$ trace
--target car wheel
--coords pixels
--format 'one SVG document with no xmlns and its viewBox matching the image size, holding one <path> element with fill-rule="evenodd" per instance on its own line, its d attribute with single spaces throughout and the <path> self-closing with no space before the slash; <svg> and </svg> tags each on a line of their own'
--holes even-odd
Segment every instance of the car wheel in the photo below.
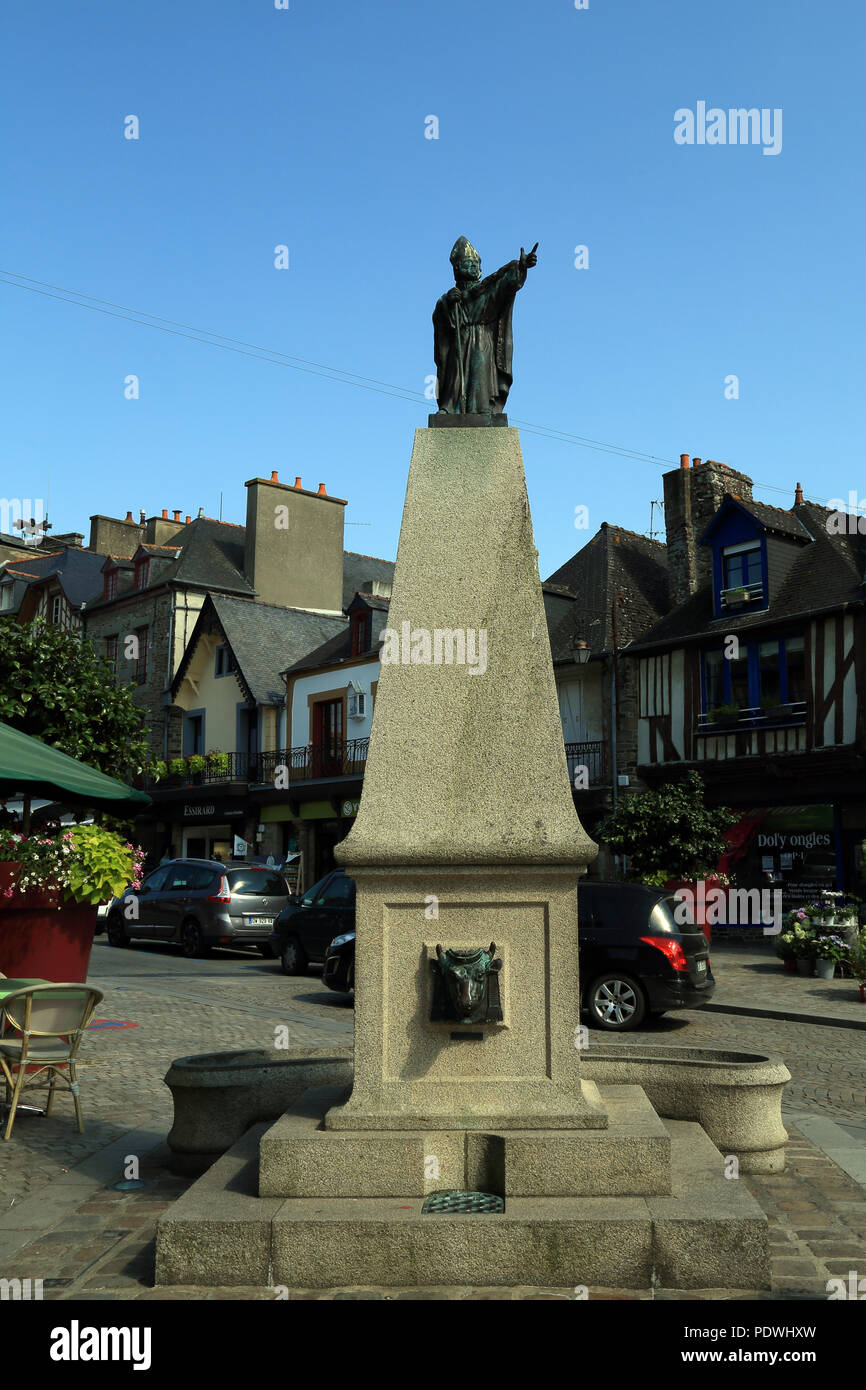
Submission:
<svg viewBox="0 0 866 1390">
<path fill-rule="evenodd" d="M 596 1026 L 611 1031 L 626 1031 L 637 1027 L 643 1020 L 646 1014 L 646 1000 L 642 989 L 638 982 L 628 975 L 612 972 L 598 978 L 588 992 L 587 1005 L 591 1019 Z"/>
<path fill-rule="evenodd" d="M 118 916 L 114 915 L 108 919 L 106 931 L 108 943 L 113 947 L 127 947 L 131 944 L 121 920 Z"/>
<path fill-rule="evenodd" d="M 267 943 L 259 943 L 258 949 L 262 957 L 266 959 L 273 959 L 275 956 L 275 952 L 272 946 Z"/>
<path fill-rule="evenodd" d="M 201 929 L 196 922 L 189 920 L 182 925 L 181 932 L 181 946 L 182 954 L 187 958 L 194 958 L 202 956 L 208 952 Z"/>
<path fill-rule="evenodd" d="M 282 948 L 281 963 L 283 972 L 288 975 L 297 975 L 305 972 L 308 962 L 307 957 L 297 938 L 289 937 Z"/>
</svg>

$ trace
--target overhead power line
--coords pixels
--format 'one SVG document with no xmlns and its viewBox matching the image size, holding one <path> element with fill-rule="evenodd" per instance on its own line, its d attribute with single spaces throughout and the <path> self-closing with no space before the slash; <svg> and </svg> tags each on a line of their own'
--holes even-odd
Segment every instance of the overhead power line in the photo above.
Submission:
<svg viewBox="0 0 866 1390">
<path fill-rule="evenodd" d="M 415 403 L 430 402 L 424 394 L 405 387 L 292 355 L 166 318 L 35 279 L 10 270 L 0 269 L 0 281 L 13 287 L 170 334 L 336 382 Z M 613 443 L 581 436 L 549 426 L 511 417 L 515 424 L 521 425 L 526 432 L 590 450 L 670 469 L 678 466 L 679 459 L 668 459 Z M 754 486 L 763 490 L 790 496 L 790 489 L 755 481 Z M 827 499 L 809 498 L 824 505 Z"/>
</svg>

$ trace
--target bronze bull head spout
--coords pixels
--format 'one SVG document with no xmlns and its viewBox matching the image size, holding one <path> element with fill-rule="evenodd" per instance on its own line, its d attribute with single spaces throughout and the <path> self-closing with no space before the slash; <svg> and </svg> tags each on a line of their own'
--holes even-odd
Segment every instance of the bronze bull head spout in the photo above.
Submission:
<svg viewBox="0 0 866 1390">
<path fill-rule="evenodd" d="M 496 950 L 495 942 L 491 942 L 489 948 L 444 949 L 438 943 L 436 949 L 439 972 L 444 994 L 445 1017 L 465 1023 L 488 1021 L 488 999 L 490 974 L 499 970 L 501 962 L 493 960 Z"/>
</svg>

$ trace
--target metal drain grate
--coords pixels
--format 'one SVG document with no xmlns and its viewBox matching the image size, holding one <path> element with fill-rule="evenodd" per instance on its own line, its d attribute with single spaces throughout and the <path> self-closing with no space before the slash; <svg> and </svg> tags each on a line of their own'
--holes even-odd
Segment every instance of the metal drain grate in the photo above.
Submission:
<svg viewBox="0 0 866 1390">
<path fill-rule="evenodd" d="M 498 1195 L 473 1191 L 452 1190 L 430 1194 L 425 1200 L 422 1207 L 422 1214 L 466 1214 L 503 1213 L 505 1208 L 504 1199 Z"/>
</svg>

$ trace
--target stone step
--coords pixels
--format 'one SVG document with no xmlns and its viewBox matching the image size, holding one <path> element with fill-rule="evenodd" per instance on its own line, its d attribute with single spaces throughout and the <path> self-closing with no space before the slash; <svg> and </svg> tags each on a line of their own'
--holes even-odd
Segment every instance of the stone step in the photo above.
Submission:
<svg viewBox="0 0 866 1390">
<path fill-rule="evenodd" d="M 511 1198 L 502 1215 L 422 1215 L 419 1196 L 372 1198 L 264 1198 L 255 1196 L 260 1141 L 267 1125 L 252 1130 L 186 1192 L 160 1220 L 157 1237 L 156 1286 L 192 1284 L 220 1287 L 267 1284 L 309 1288 L 367 1285 L 402 1287 L 453 1285 L 513 1286 L 527 1283 L 555 1287 L 602 1284 L 614 1288 L 769 1289 L 769 1247 L 767 1218 L 742 1182 L 724 1177 L 724 1159 L 698 1124 L 670 1120 L 672 1195 L 636 1197 Z"/>
<path fill-rule="evenodd" d="M 642 1196 L 671 1193 L 670 1136 L 640 1086 L 622 1085 L 599 1092 L 609 1114 L 608 1128 L 596 1130 L 492 1130 L 360 1131 L 323 1129 L 323 1119 L 330 1107 L 341 1104 L 346 1093 L 337 1087 L 310 1088 L 263 1136 L 260 1149 L 259 1192 L 263 1196 L 375 1198 L 399 1195 L 421 1197 L 433 1192 L 460 1189 L 492 1192 L 504 1197 Z"/>
</svg>

